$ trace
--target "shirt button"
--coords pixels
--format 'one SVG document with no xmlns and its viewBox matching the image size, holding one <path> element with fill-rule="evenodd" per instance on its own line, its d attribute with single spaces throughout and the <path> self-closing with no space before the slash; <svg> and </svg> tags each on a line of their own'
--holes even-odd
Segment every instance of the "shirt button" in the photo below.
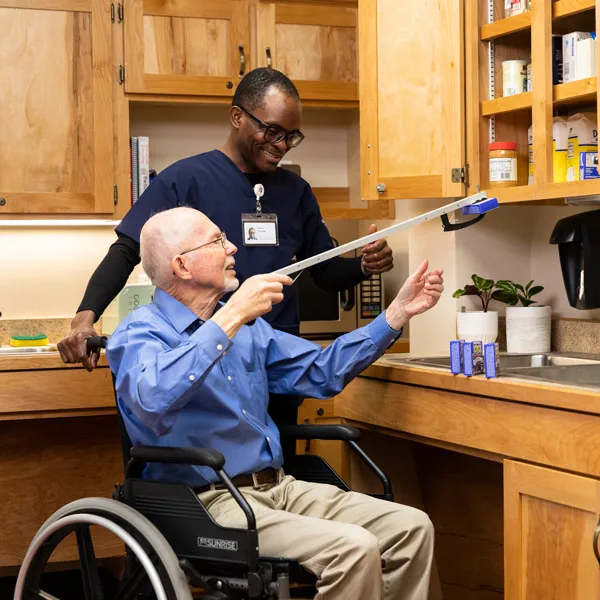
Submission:
<svg viewBox="0 0 600 600">
<path fill-rule="evenodd" d="M 246 415 L 246 411 L 244 410 L 242 410 L 242 412 L 245 416 Z"/>
<path fill-rule="evenodd" d="M 232 381 L 232 377 L 231 376 L 227 376 L 228 381 L 232 382 L 230 381 Z"/>
<path fill-rule="evenodd" d="M 194 381 L 195 380 L 195 376 L 193 375 L 189 375 L 189 379 L 190 381 Z"/>
<path fill-rule="evenodd" d="M 267 436 L 266 439 L 269 443 L 270 441 L 270 437 Z"/>
<path fill-rule="evenodd" d="M 217 350 L 220 351 L 224 350 L 223 349 L 223 346 L 220 344 L 217 345 Z"/>
</svg>

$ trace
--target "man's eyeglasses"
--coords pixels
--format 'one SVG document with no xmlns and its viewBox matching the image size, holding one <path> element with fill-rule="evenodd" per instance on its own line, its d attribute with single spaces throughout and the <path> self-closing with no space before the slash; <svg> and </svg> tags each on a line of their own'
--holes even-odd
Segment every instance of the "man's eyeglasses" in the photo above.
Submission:
<svg viewBox="0 0 600 600">
<path fill-rule="evenodd" d="M 179 253 L 179 255 L 183 255 L 197 250 L 210 245 L 220 242 L 224 250 L 227 242 L 227 237 L 225 232 L 221 230 L 221 235 L 216 239 L 196 247 Z"/>
<path fill-rule="evenodd" d="M 241 106 L 237 105 L 237 107 L 255 121 L 264 131 L 264 136 L 267 141 L 274 144 L 278 143 L 285 139 L 286 145 L 288 149 L 294 148 L 301 143 L 305 136 L 299 130 L 291 131 L 287 131 L 278 126 L 270 125 L 266 123 Z"/>
</svg>

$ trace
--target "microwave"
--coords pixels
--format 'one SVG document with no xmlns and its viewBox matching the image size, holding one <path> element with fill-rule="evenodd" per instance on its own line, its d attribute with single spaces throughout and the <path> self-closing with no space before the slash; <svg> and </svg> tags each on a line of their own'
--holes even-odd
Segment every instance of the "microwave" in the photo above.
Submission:
<svg viewBox="0 0 600 600">
<path fill-rule="evenodd" d="M 300 322 L 300 335 L 308 339 L 319 340 L 333 339 L 343 334 L 366 325 L 384 311 L 384 296 L 383 281 L 380 274 L 373 274 L 370 278 L 343 292 L 330 292 L 320 289 L 313 281 L 309 273 L 304 272 L 297 280 Z"/>
</svg>

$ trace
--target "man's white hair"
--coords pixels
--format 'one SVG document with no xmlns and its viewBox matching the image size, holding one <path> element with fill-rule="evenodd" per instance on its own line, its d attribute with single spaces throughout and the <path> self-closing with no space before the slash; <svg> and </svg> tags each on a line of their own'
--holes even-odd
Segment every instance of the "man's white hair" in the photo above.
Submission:
<svg viewBox="0 0 600 600">
<path fill-rule="evenodd" d="M 202 224 L 204 214 L 195 209 L 184 207 L 179 207 L 158 213 L 150 218 L 143 227 L 140 236 L 140 252 L 143 269 L 154 285 L 165 290 L 173 281 L 173 273 L 171 265 L 172 258 L 189 247 Z"/>
</svg>

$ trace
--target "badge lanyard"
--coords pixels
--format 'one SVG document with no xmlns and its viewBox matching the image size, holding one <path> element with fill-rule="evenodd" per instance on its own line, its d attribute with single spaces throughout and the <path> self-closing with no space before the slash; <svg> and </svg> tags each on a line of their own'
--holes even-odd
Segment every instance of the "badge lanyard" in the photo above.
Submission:
<svg viewBox="0 0 600 600">
<path fill-rule="evenodd" d="M 253 189 L 256 199 L 256 213 L 242 213 L 241 217 L 242 229 L 242 234 L 244 246 L 279 246 L 278 222 L 278 218 L 276 214 L 272 213 L 263 213 L 261 199 L 264 195 L 264 186 L 260 183 L 255 185 Z"/>
</svg>

